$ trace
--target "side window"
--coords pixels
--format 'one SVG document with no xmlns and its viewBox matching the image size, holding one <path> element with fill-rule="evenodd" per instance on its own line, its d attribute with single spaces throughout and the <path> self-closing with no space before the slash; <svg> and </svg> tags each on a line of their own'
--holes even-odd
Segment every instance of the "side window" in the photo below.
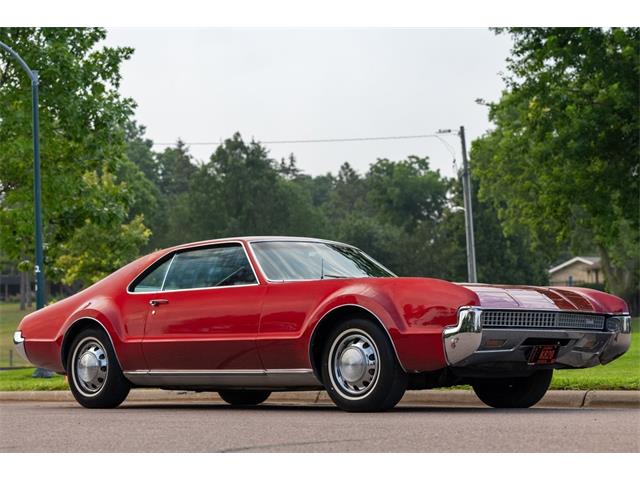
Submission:
<svg viewBox="0 0 640 480">
<path fill-rule="evenodd" d="M 257 282 L 242 246 L 233 244 L 188 251 L 176 254 L 166 278 L 163 290 L 172 290 L 209 287 L 253 284 Z"/>
<path fill-rule="evenodd" d="M 154 268 L 136 282 L 132 290 L 134 292 L 149 292 L 160 291 L 162 287 L 168 267 L 171 262 L 171 257 L 170 257 Z"/>
</svg>

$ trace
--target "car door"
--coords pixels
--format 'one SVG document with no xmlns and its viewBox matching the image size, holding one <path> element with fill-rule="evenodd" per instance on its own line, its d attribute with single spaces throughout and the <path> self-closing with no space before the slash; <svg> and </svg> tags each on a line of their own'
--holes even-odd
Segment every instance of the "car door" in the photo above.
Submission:
<svg viewBox="0 0 640 480">
<path fill-rule="evenodd" d="M 149 371 L 182 371 L 187 374 L 191 371 L 238 370 L 261 370 L 262 366 L 257 350 L 256 341 L 263 298 L 267 287 L 260 284 L 248 260 L 244 246 L 240 243 L 224 243 L 189 249 L 176 252 L 169 261 L 160 290 L 149 294 L 149 311 L 146 322 L 142 347 Z"/>
</svg>

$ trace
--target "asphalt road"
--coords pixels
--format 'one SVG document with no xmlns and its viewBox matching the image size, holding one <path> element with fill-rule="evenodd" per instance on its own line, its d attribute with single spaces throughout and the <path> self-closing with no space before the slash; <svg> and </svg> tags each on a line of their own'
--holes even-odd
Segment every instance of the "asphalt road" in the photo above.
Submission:
<svg viewBox="0 0 640 480">
<path fill-rule="evenodd" d="M 0 407 L 0 451 L 5 452 L 473 452 L 640 452 L 640 409 L 573 409 L 539 408 L 507 411 L 484 408 L 448 408 L 400 405 L 390 412 L 370 414 L 349 414 L 329 405 L 266 404 L 260 407 L 236 409 L 219 403 L 199 403 L 129 402 L 114 410 L 88 410 L 69 402 L 1 402 Z"/>
</svg>

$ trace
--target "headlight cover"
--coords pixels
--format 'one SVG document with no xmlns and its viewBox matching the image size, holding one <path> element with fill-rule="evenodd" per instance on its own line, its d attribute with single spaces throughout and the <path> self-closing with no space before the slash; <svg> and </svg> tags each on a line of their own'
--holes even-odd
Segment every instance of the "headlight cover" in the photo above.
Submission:
<svg viewBox="0 0 640 480">
<path fill-rule="evenodd" d="M 631 332 L 631 317 L 628 315 L 620 315 L 618 316 L 613 316 L 607 319 L 606 324 L 606 330 L 613 332 L 617 332 L 627 334 Z"/>
</svg>

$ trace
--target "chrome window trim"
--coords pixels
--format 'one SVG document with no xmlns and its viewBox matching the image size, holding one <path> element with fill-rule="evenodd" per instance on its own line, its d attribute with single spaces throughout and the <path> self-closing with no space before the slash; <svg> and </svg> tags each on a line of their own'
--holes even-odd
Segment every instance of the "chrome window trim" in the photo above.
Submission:
<svg viewBox="0 0 640 480">
<path fill-rule="evenodd" d="M 160 291 L 163 291 L 165 286 L 166 280 L 171 267 L 177 255 L 178 254 L 174 254 L 169 262 L 168 266 L 163 278 L 163 282 L 162 280 Z"/>
<path fill-rule="evenodd" d="M 281 283 L 302 282 L 324 280 L 353 280 L 369 278 L 397 278 L 397 275 L 380 263 L 358 248 L 348 244 L 340 242 L 327 240 L 311 239 L 298 240 L 294 239 L 272 239 L 261 239 L 247 242 L 257 265 L 264 279 L 270 283 Z M 329 278 L 319 279 L 321 278 L 303 279 L 283 279 L 277 280 L 269 278 L 262 267 L 253 247 L 253 243 L 285 243 L 283 242 L 298 243 L 309 243 L 332 244 L 352 248 L 362 254 L 368 259 L 385 271 L 389 273 L 392 277 L 371 277 L 367 276 L 361 277 Z"/>
<path fill-rule="evenodd" d="M 126 293 L 133 295 L 153 294 L 205 290 L 232 288 L 239 288 L 257 286 L 261 285 L 260 279 L 257 274 L 253 264 L 248 254 L 246 245 L 241 241 L 218 241 L 201 245 L 179 248 L 170 251 L 154 263 L 156 263 L 172 255 L 170 262 L 172 265 L 174 257 L 183 251 L 198 250 L 203 250 L 210 246 L 221 245 L 240 245 L 250 266 L 256 282 L 247 284 L 239 285 L 216 286 L 208 287 L 201 287 L 185 289 L 162 290 L 139 292 L 131 291 L 129 287 L 134 283 L 143 275 L 148 271 L 149 267 L 146 268 L 129 283 L 126 288 Z M 163 280 L 162 289 L 163 287 L 171 265 L 170 264 Z"/>
</svg>

